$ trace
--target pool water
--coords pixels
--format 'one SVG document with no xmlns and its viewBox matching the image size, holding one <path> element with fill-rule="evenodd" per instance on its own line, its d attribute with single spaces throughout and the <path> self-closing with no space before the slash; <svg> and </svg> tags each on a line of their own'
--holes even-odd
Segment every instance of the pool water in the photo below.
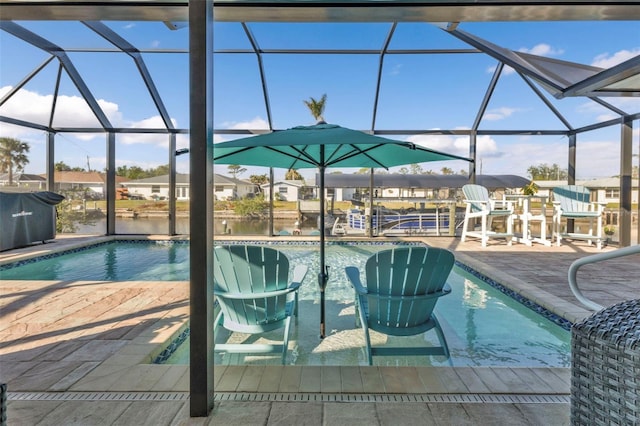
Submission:
<svg viewBox="0 0 640 426">
<path fill-rule="evenodd" d="M 98 281 L 182 281 L 189 280 L 189 244 L 185 242 L 152 242 L 140 240 L 123 241 L 103 243 L 77 249 L 67 252 L 53 254 L 7 265 L 0 266 L 0 279 L 7 280 L 61 280 L 70 281 L 75 280 Z"/>
<path fill-rule="evenodd" d="M 374 357 L 374 365 L 493 366 L 564 367 L 570 366 L 570 333 L 567 329 L 568 323 L 548 312 L 546 317 L 538 312 L 543 309 L 528 302 L 536 311 L 501 291 L 504 287 L 494 282 L 495 288 L 465 266 L 455 266 L 448 281 L 453 293 L 439 299 L 435 312 L 439 319 L 451 352 L 451 358 L 437 357 Z M 363 270 L 367 258 L 374 252 L 391 248 L 392 244 L 329 244 L 325 253 L 330 276 L 326 293 L 326 306 L 327 338 L 319 340 L 319 294 L 317 280 L 319 257 L 317 246 L 296 247 L 287 245 L 277 247 L 287 254 L 292 265 L 305 264 L 310 268 L 300 290 L 300 303 L 298 324 L 292 327 L 291 337 L 294 347 L 288 359 L 289 364 L 304 365 L 366 365 L 363 332 L 355 324 L 354 292 L 347 280 L 344 271 L 345 266 L 356 266 Z M 424 345 L 424 339 L 436 345 L 437 339 L 434 330 L 423 335 L 408 337 L 390 337 L 372 332 L 373 344 Z M 226 364 L 264 363 L 279 364 L 280 356 L 215 354 L 215 363 Z M 247 340 L 253 341 L 254 337 L 237 333 L 231 334 L 221 327 L 215 340 L 237 343 Z M 188 338 L 167 361 L 167 363 L 188 364 Z M 270 336 L 275 341 L 281 338 L 282 332 L 275 332 Z"/>
<path fill-rule="evenodd" d="M 451 358 L 437 357 L 374 357 L 375 365 L 391 365 L 568 367 L 570 363 L 570 335 L 567 322 L 525 300 L 517 300 L 507 294 L 508 290 L 462 265 L 456 265 L 448 280 L 452 293 L 439 299 L 435 312 L 441 324 L 451 352 Z M 292 323 L 289 364 L 302 365 L 366 365 L 363 334 L 355 322 L 354 292 L 348 283 L 344 271 L 345 266 L 363 267 L 368 257 L 375 252 L 393 247 L 397 244 L 339 242 L 326 244 L 326 260 L 330 276 L 326 293 L 326 339 L 319 339 L 319 292 L 317 282 L 319 267 L 319 252 L 317 243 L 299 244 L 270 244 L 286 253 L 292 266 L 305 263 L 310 268 L 300 290 L 300 305 L 297 323 Z M 159 243 L 134 241 L 101 244 L 67 254 L 0 267 L 0 279 L 56 280 L 159 281 L 189 280 L 189 243 Z M 222 364 L 280 364 L 279 356 L 224 354 L 215 354 L 215 362 Z M 373 344 L 424 345 L 425 341 L 437 343 L 435 333 L 431 331 L 423 335 L 407 337 L 391 337 L 376 333 L 372 334 Z M 178 346 L 174 341 L 158 360 L 165 363 L 186 364 L 189 358 L 189 339 Z M 215 340 L 236 343 L 257 338 L 220 329 Z M 258 338 L 267 341 L 281 339 L 282 331 L 275 331 Z"/>
</svg>

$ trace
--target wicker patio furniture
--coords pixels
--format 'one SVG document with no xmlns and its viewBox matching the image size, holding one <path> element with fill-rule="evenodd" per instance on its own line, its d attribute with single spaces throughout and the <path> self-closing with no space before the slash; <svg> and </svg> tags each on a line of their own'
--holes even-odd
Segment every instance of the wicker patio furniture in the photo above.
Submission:
<svg viewBox="0 0 640 426">
<path fill-rule="evenodd" d="M 629 300 L 602 310 L 574 325 L 572 331 L 571 424 L 576 425 L 636 425 L 640 423 L 640 300 Z"/>
</svg>

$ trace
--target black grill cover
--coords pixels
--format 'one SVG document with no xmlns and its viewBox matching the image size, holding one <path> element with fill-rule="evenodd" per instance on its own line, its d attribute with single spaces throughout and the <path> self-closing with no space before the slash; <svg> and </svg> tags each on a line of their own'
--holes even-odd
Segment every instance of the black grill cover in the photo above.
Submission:
<svg viewBox="0 0 640 426">
<path fill-rule="evenodd" d="M 24 246 L 37 242 L 55 238 L 56 232 L 56 210 L 55 206 L 64 200 L 63 196 L 53 192 L 44 191 L 42 192 L 24 193 L 0 192 L 0 251 Z"/>
</svg>

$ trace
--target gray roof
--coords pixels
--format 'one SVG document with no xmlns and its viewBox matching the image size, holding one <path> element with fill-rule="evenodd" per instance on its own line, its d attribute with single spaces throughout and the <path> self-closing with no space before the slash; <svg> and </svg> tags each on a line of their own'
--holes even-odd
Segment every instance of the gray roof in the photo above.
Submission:
<svg viewBox="0 0 640 426">
<path fill-rule="evenodd" d="M 45 178 L 39 175 L 33 174 L 18 173 L 14 173 L 12 177 L 13 182 L 46 182 Z M 0 181 L 8 181 L 9 177 L 9 173 L 0 173 Z"/>
<path fill-rule="evenodd" d="M 465 175 L 389 174 L 374 174 L 374 186 L 380 188 L 460 188 L 465 184 L 470 183 L 469 178 Z M 475 182 L 492 190 L 502 188 L 520 188 L 529 183 L 530 179 L 515 175 L 477 175 Z M 325 176 L 325 187 L 330 188 L 366 188 L 370 186 L 370 178 L 369 174 L 329 174 Z M 318 185 L 320 175 L 316 174 L 316 182 Z"/>
</svg>

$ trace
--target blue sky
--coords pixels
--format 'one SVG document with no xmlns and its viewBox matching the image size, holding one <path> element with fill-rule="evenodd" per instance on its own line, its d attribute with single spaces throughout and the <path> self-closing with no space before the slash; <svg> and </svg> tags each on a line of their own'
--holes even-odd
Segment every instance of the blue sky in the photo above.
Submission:
<svg viewBox="0 0 640 426">
<path fill-rule="evenodd" d="M 470 129 L 497 62 L 483 54 L 389 55 L 385 57 L 375 128 L 379 130 L 406 129 Z M 263 60 L 275 129 L 315 123 L 303 100 L 328 94 L 325 121 L 364 131 L 372 127 L 375 87 L 379 62 L 379 55 L 304 55 L 264 54 Z M 637 22 L 545 22 L 541 23 L 462 23 L 458 28 L 508 49 L 606 68 L 640 54 L 640 33 Z M 69 51 L 69 55 L 114 126 L 131 128 L 162 127 L 162 123 L 131 58 L 121 53 Z M 115 31 L 144 52 L 143 57 L 176 127 L 188 127 L 188 56 L 183 53 L 166 53 L 171 49 L 187 49 L 188 30 L 169 31 L 162 23 L 104 22 Z M 216 54 L 214 62 L 214 124 L 216 128 L 268 129 L 255 54 Z M 248 26 L 262 49 L 380 49 L 392 24 L 252 24 Z M 567 140 L 561 136 L 483 136 L 478 139 L 478 171 L 488 174 L 512 173 L 526 176 L 527 167 L 544 163 L 567 165 Z M 479 129 L 503 130 L 524 129 L 564 129 L 561 124 L 513 70 L 504 70 Z M 604 177 L 618 174 L 620 129 L 616 126 L 578 136 L 578 178 Z M 54 60 L 0 108 L 1 114 L 47 124 L 58 68 Z M 43 62 L 49 55 L 1 31 L 0 97 Z M 116 165 L 152 167 L 168 163 L 167 136 L 126 134 L 117 136 Z M 102 170 L 105 166 L 105 134 L 58 134 L 55 157 L 69 165 Z M 67 49 L 95 48 L 106 49 L 111 45 L 78 22 L 18 22 L 25 27 Z M 388 49 L 464 49 L 470 47 L 431 24 L 399 24 Z M 98 125 L 69 79 L 63 72 L 54 122 L 58 126 L 91 127 Z M 556 100 L 542 91 L 575 128 L 616 117 L 613 113 L 586 98 Z M 31 161 L 26 168 L 27 173 L 44 173 L 45 137 L 44 133 L 0 123 L 0 135 L 16 137 L 31 144 Z M 407 139 L 441 151 L 468 156 L 468 138 L 452 136 L 398 135 L 395 139 Z M 240 23 L 216 23 L 213 42 L 217 50 L 251 48 Z M 640 98 L 609 98 L 608 102 L 628 112 L 640 112 Z M 422 164 L 423 170 L 467 169 L 463 162 Z M 188 173 L 188 155 L 178 157 L 178 171 Z M 241 178 L 269 172 L 267 168 L 250 168 Z M 638 153 L 638 121 L 634 123 L 634 153 Z M 178 147 L 188 147 L 188 135 L 178 135 Z M 230 140 L 232 136 L 216 134 L 215 141 Z M 300 170 L 305 177 L 312 177 L 315 170 Z M 226 173 L 226 166 L 216 166 L 216 172 Z M 276 169 L 276 178 L 286 171 Z"/>
</svg>

